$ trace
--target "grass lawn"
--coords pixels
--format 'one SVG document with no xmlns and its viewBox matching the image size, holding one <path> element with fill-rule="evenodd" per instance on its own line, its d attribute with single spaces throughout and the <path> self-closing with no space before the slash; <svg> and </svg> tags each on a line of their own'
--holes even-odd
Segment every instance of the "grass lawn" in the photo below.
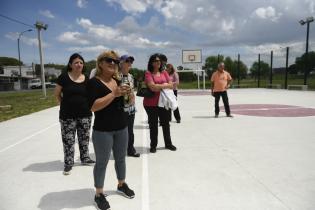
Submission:
<svg viewBox="0 0 315 210">
<path fill-rule="evenodd" d="M 53 95 L 53 89 L 47 89 L 47 98 L 43 100 L 43 95 L 42 90 L 18 91 L 20 92 L 0 92 L 0 122 L 8 120 L 14 118 L 32 113 L 46 109 L 58 105 Z"/>
</svg>

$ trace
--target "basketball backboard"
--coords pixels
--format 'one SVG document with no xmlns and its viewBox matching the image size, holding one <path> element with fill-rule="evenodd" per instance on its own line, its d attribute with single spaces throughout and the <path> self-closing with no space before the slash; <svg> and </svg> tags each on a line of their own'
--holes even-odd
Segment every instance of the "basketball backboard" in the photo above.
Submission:
<svg viewBox="0 0 315 210">
<path fill-rule="evenodd" d="M 201 50 L 182 50 L 182 63 L 202 63 L 202 57 Z"/>
</svg>

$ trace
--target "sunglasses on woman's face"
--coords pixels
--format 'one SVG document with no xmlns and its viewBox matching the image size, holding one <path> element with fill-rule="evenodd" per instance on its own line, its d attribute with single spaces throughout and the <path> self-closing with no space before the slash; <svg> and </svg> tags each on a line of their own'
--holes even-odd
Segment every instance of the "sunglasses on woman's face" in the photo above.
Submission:
<svg viewBox="0 0 315 210">
<path fill-rule="evenodd" d="M 118 65 L 120 61 L 112 58 L 106 57 L 105 57 L 101 59 L 101 61 L 105 61 L 105 62 L 110 64 L 114 64 Z"/>
</svg>

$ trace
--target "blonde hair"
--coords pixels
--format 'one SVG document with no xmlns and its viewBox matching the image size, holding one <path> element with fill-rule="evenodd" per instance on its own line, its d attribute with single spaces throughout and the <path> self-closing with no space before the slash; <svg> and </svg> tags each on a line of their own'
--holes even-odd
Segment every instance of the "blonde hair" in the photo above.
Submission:
<svg viewBox="0 0 315 210">
<path fill-rule="evenodd" d="M 99 76 L 101 74 L 102 70 L 100 67 L 100 63 L 101 63 L 103 58 L 105 58 L 105 57 L 114 59 L 119 60 L 120 56 L 119 58 L 118 52 L 117 54 L 116 52 L 112 50 L 107 50 L 109 51 L 105 51 L 100 54 L 97 58 L 96 63 L 96 72 L 95 76 Z M 117 64 L 115 67 L 115 71 L 113 76 L 112 77 L 119 80 L 120 78 L 119 74 L 118 69 L 119 68 Z"/>
</svg>

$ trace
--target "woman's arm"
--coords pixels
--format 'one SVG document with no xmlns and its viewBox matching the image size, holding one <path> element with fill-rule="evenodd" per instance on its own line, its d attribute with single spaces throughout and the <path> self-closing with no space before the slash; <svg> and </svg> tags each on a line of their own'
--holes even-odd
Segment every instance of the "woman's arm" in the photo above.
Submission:
<svg viewBox="0 0 315 210">
<path fill-rule="evenodd" d="M 93 112 L 98 111 L 106 107 L 117 97 L 119 97 L 127 93 L 127 92 L 131 89 L 125 86 L 116 86 L 114 90 L 110 93 L 105 96 L 102 97 L 95 100 L 91 108 L 92 113 Z"/>
<path fill-rule="evenodd" d="M 155 83 L 151 81 L 152 82 L 147 83 L 147 86 L 153 91 L 159 91 L 163 89 L 172 89 L 173 87 L 173 85 L 171 81 L 168 83 L 159 84 L 155 84 Z"/>
<path fill-rule="evenodd" d="M 147 82 L 146 83 L 149 88 L 153 91 L 159 91 L 163 89 L 173 89 L 173 84 L 171 80 L 169 78 L 168 74 L 163 72 L 162 72 L 160 76 L 164 76 L 166 81 L 167 81 L 169 82 L 165 82 L 162 84 L 155 84 L 153 77 L 153 75 L 149 75 L 152 76 L 152 80 L 150 80 Z"/>
<path fill-rule="evenodd" d="M 62 86 L 61 86 L 58 84 L 56 84 L 56 86 L 54 90 L 54 95 L 59 105 L 61 103 L 62 95 L 61 97 L 62 90 Z"/>
<path fill-rule="evenodd" d="M 98 111 L 108 106 L 115 98 L 115 96 L 113 92 L 110 93 L 103 97 L 96 99 L 93 104 L 91 108 L 92 113 L 93 112 Z"/>
</svg>

